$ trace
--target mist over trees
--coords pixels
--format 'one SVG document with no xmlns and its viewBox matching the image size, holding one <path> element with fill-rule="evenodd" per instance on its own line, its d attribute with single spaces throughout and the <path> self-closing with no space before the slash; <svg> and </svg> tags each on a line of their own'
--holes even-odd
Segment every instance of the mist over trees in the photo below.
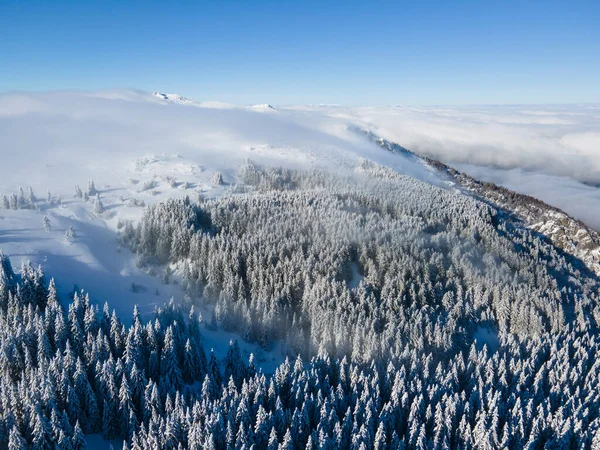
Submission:
<svg viewBox="0 0 600 450">
<path fill-rule="evenodd" d="M 386 359 L 402 353 L 407 346 L 422 351 L 455 351 L 473 340 L 473 333 L 481 326 L 522 338 L 538 337 L 546 332 L 557 333 L 572 324 L 580 329 L 597 326 L 599 318 L 597 279 L 575 260 L 561 253 L 540 236 L 501 216 L 502 212 L 466 196 L 439 189 L 365 161 L 356 176 L 333 176 L 329 173 L 292 171 L 284 169 L 262 169 L 250 163 L 243 168 L 241 178 L 252 189 L 250 193 L 238 194 L 196 204 L 186 200 L 174 200 L 150 207 L 136 228 L 127 226 L 122 239 L 138 253 L 141 264 L 176 264 L 183 273 L 183 284 L 191 297 L 214 303 L 218 324 L 266 347 L 276 340 L 284 340 L 291 355 L 315 356 L 321 349 L 336 357 L 351 356 L 356 360 Z"/>
<path fill-rule="evenodd" d="M 0 255 L 0 444 L 3 448 L 84 449 L 84 434 L 101 433 L 106 439 L 123 439 L 130 449 L 377 449 L 600 448 L 599 280 L 575 260 L 491 206 L 466 196 L 439 189 L 365 161 L 352 175 L 261 168 L 249 162 L 243 167 L 236 193 L 210 201 L 173 200 L 149 207 L 139 225 L 126 224 L 121 239 L 138 254 L 140 264 L 179 269 L 190 303 L 203 302 L 213 306 L 215 323 L 204 324 L 193 306 L 170 303 L 156 310 L 153 320 L 143 321 L 136 307 L 131 320 L 117 317 L 106 303 L 101 312 L 83 291 L 76 290 L 66 309 L 60 304 L 54 282 L 26 263 L 15 274 L 8 258 Z M 202 334 L 204 327 L 220 327 L 267 348 L 279 342 L 289 357 L 273 374 L 265 374 L 252 356 L 245 361 L 235 340 L 222 361 L 205 344 Z"/>
</svg>

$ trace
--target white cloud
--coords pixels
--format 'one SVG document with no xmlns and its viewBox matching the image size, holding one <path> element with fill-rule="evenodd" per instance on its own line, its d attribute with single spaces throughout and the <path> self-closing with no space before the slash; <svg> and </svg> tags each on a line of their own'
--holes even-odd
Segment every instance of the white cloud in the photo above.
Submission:
<svg viewBox="0 0 600 450">
<path fill-rule="evenodd" d="M 568 177 L 516 169 L 504 170 L 466 164 L 459 164 L 456 168 L 478 179 L 502 185 L 512 190 L 530 195 L 559 208 L 597 230 L 600 230 L 600 188 L 590 186 Z"/>
<path fill-rule="evenodd" d="M 407 147 L 449 163 L 470 163 L 507 169 L 523 168 L 572 177 L 583 182 L 600 183 L 600 106 L 590 105 L 573 106 L 548 106 L 542 107 L 504 106 L 447 108 L 435 107 L 420 108 L 394 107 L 355 108 L 345 111 L 329 110 L 333 115 L 342 115 L 369 128 L 374 132 Z"/>
<path fill-rule="evenodd" d="M 197 108 L 167 103 L 148 93 L 129 90 L 116 90 L 92 93 L 72 92 L 0 94 L 0 150 L 3 172 L 0 182 L 0 192 L 11 192 L 21 185 L 32 184 L 36 191 L 69 194 L 76 183 L 83 184 L 92 176 L 102 183 L 119 183 L 127 178 L 133 160 L 146 155 L 181 154 L 188 162 L 226 171 L 232 169 L 244 158 L 290 165 L 341 167 L 350 165 L 362 156 L 435 183 L 434 177 L 421 166 L 387 153 L 350 130 L 357 125 L 407 147 L 459 167 L 469 164 L 468 173 L 542 199 L 600 229 L 600 199 L 598 189 L 581 183 L 600 184 L 600 105 L 526 107 L 520 106 L 464 107 L 370 107 L 350 108 L 327 106 L 280 108 L 271 115 L 241 107 Z"/>
<path fill-rule="evenodd" d="M 0 154 L 3 170 L 0 179 L 0 193 L 15 191 L 19 185 L 31 185 L 38 193 L 50 189 L 54 194 L 70 195 L 76 183 L 83 184 L 91 177 L 104 184 L 120 184 L 128 180 L 134 160 L 149 155 L 181 155 L 187 163 L 225 172 L 234 172 L 246 157 L 262 163 L 292 166 L 332 168 L 354 167 L 362 156 L 430 181 L 442 182 L 417 162 L 384 152 L 378 146 L 349 129 L 346 121 L 311 112 L 278 111 L 218 104 L 195 107 L 168 102 L 148 93 L 126 90 L 116 90 L 92 93 L 82 92 L 20 93 L 0 94 Z"/>
<path fill-rule="evenodd" d="M 459 168 L 474 176 L 544 200 L 600 230 L 600 190 L 592 185 L 600 185 L 600 105 L 525 106 L 457 107 L 360 107 L 348 109 L 329 108 L 327 113 L 349 120 L 401 145 Z"/>
</svg>

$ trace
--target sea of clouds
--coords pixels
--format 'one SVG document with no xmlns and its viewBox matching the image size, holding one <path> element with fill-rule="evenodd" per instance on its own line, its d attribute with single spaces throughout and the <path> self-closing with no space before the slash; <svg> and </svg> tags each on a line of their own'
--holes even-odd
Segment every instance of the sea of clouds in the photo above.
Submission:
<svg viewBox="0 0 600 450">
<path fill-rule="evenodd" d="M 281 108 L 276 112 L 259 113 L 251 108 L 228 106 L 198 108 L 171 104 L 148 93 L 127 90 L 91 93 L 72 92 L 0 94 L 0 154 L 5 162 L 0 192 L 9 192 L 20 184 L 32 184 L 35 189 L 60 189 L 66 181 L 70 186 L 91 176 L 108 177 L 138 157 L 150 154 L 181 154 L 220 170 L 233 165 L 230 161 L 248 157 L 288 164 L 296 160 L 312 164 L 320 160 L 336 167 L 342 162 L 360 156 L 393 166 L 418 178 L 433 182 L 421 166 L 416 167 L 385 154 L 349 130 L 358 126 L 413 150 L 440 160 L 479 179 L 489 181 L 538 198 L 565 211 L 600 231 L 600 104 L 532 106 L 506 105 L 499 106 L 425 107 L 390 106 L 379 107 L 310 106 Z"/>
<path fill-rule="evenodd" d="M 132 90 L 111 90 L 96 92 L 28 92 L 0 93 L 0 158 L 1 163 L 0 193 L 16 192 L 19 186 L 30 186 L 41 195 L 49 189 L 54 195 L 72 195 L 75 184 L 85 185 L 90 178 L 103 185 L 119 186 L 138 176 L 137 162 L 141 159 L 171 161 L 168 172 L 155 175 L 176 177 L 189 172 L 220 172 L 231 182 L 245 160 L 250 159 L 260 164 L 302 168 L 319 168 L 331 170 L 352 170 L 365 158 L 428 182 L 443 184 L 442 180 L 417 161 L 384 152 L 365 137 L 347 126 L 347 121 L 312 112 L 279 111 L 265 107 L 230 105 L 219 103 L 199 103 L 168 100 L 150 93 Z"/>
<path fill-rule="evenodd" d="M 440 160 L 479 179 L 493 182 L 540 199 L 563 210 L 600 231 L 600 137 L 600 104 L 571 105 L 525 106 L 520 105 L 445 107 L 380 107 L 330 108 L 327 113 L 354 121 L 377 134 L 418 152 Z"/>
</svg>

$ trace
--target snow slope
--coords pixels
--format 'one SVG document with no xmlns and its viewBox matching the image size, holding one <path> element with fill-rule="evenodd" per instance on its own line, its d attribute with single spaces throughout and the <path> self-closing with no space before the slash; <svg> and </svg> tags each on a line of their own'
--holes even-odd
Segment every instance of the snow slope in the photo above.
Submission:
<svg viewBox="0 0 600 450">
<path fill-rule="evenodd" d="M 315 167 L 331 170 L 353 170 L 365 158 L 438 186 L 447 187 L 447 180 L 415 158 L 391 153 L 367 138 L 360 130 L 368 128 L 381 135 L 401 136 L 393 121 L 383 127 L 379 117 L 368 121 L 363 111 L 328 106 L 311 108 L 274 108 L 270 105 L 241 106 L 210 102 L 199 102 L 176 95 L 123 90 L 90 93 L 72 92 L 0 94 L 0 152 L 1 162 L 0 193 L 8 194 L 31 185 L 38 198 L 35 210 L 0 210 L 0 250 L 8 254 L 15 266 L 26 260 L 43 265 L 48 275 L 56 278 L 60 295 L 66 300 L 76 284 L 90 293 L 92 302 L 108 302 L 125 321 L 130 316 L 134 305 L 139 305 L 141 314 L 147 317 L 171 297 L 181 298 L 182 292 L 178 284 L 163 284 L 160 278 L 136 267 L 134 254 L 118 245 L 118 232 L 125 220 L 138 220 L 146 205 L 183 195 L 212 197 L 222 195 L 235 186 L 238 167 L 248 158 L 262 164 L 304 168 Z M 260 367 L 269 374 L 282 361 L 281 350 L 276 347 L 268 352 L 238 340 L 245 359 L 253 352 Z M 207 351 L 213 348 L 218 358 L 224 357 L 233 334 L 205 329 L 203 333 Z M 94 202 L 74 197 L 75 184 L 85 190 L 89 179 L 93 178 L 105 211 L 95 213 Z M 488 329 L 480 329 L 476 338 L 490 347 L 497 345 L 496 338 Z M 107 448 L 109 444 L 98 436 L 87 436 L 91 448 Z M 225 183 L 217 186 L 211 182 L 216 172 L 222 173 Z M 64 234 L 70 226 L 76 231 L 76 238 L 68 240 Z M 360 283 L 361 275 L 354 269 L 353 287 Z M 210 317 L 210 308 L 199 308 L 206 320 Z M 43 216 L 48 218 L 52 229 L 44 229 Z M 410 147 L 401 139 L 393 139 Z"/>
<path fill-rule="evenodd" d="M 198 102 L 175 95 L 124 90 L 87 93 L 62 92 L 44 93 L 12 93 L 0 95 L 0 123 L 2 170 L 0 193 L 8 194 L 31 185 L 37 197 L 36 210 L 0 210 L 0 250 L 9 255 L 16 266 L 26 259 L 43 265 L 48 274 L 57 278 L 60 295 L 66 298 L 76 284 L 90 292 L 92 301 L 107 302 L 123 317 L 129 317 L 134 305 L 138 304 L 142 313 L 149 314 L 172 296 L 181 297 L 179 286 L 162 284 L 159 277 L 149 275 L 136 267 L 134 255 L 118 246 L 117 233 L 125 220 L 138 220 L 147 204 L 185 195 L 211 197 L 222 195 L 235 185 L 237 169 L 248 157 L 257 163 L 298 167 L 317 167 L 332 170 L 354 169 L 365 158 L 391 167 L 400 172 L 443 186 L 445 182 L 429 168 L 416 159 L 392 154 L 370 141 L 348 121 L 316 112 L 277 110 L 269 105 L 239 106 Z M 102 214 L 94 214 L 94 202 L 74 197 L 76 183 L 85 191 L 90 178 L 94 181 L 105 210 Z M 71 225 L 78 235 L 73 242 L 66 242 L 65 231 Z M 225 184 L 217 187 L 210 182 L 217 171 L 222 173 Z M 43 215 L 48 216 L 53 230 L 47 232 L 43 226 Z M 45 201 L 49 189 L 52 202 Z"/>
<path fill-rule="evenodd" d="M 163 284 L 160 278 L 136 267 L 135 256 L 118 244 L 118 232 L 124 221 L 139 219 L 146 205 L 183 195 L 212 197 L 222 195 L 235 186 L 238 167 L 248 158 L 262 164 L 304 168 L 315 167 L 331 170 L 353 170 L 365 158 L 438 186 L 447 187 L 447 180 L 415 158 L 389 153 L 359 131 L 366 128 L 410 147 L 402 138 L 406 129 L 380 111 L 370 120 L 371 111 L 326 106 L 310 108 L 274 108 L 270 105 L 237 106 L 228 104 L 199 102 L 176 95 L 123 90 L 90 93 L 72 92 L 0 94 L 0 153 L 1 161 L 0 193 L 8 194 L 31 185 L 38 198 L 35 210 L 0 210 L 0 250 L 8 254 L 15 266 L 26 260 L 43 265 L 48 275 L 56 277 L 60 295 L 66 300 L 76 284 L 90 293 L 92 302 L 108 302 L 125 321 L 130 316 L 134 305 L 139 305 L 142 315 L 149 316 L 155 307 L 163 305 L 170 297 L 181 298 L 182 292 L 178 284 Z M 278 347 L 263 353 L 258 347 L 238 340 L 244 357 L 254 351 L 258 363 L 265 372 L 272 372 L 282 357 Z M 233 334 L 205 329 L 203 335 L 207 350 L 214 349 L 218 358 L 224 357 Z M 89 179 L 93 178 L 105 211 L 95 214 L 94 202 L 73 197 L 76 183 L 85 191 Z M 481 329 L 477 339 L 491 347 L 496 343 L 488 329 Z M 109 443 L 96 436 L 88 436 L 89 447 L 106 448 Z M 216 172 L 222 173 L 225 183 L 218 186 L 211 182 Z M 76 237 L 69 241 L 64 234 L 70 226 L 76 231 Z M 51 230 L 43 228 L 44 215 L 50 220 Z M 206 320 L 210 317 L 210 308 L 200 308 Z M 360 281 L 360 275 L 355 271 L 354 285 Z M 538 121 L 550 121 L 549 117 L 541 116 Z M 45 200 L 50 189 L 50 201 Z"/>
<path fill-rule="evenodd" d="M 3 137 L 1 150 L 3 157 L 14 156 L 6 167 L 10 169 L 0 181 L 0 192 L 7 192 L 22 184 L 31 184 L 38 193 L 49 189 L 57 194 L 70 195 L 76 182 L 83 186 L 91 175 L 102 185 L 121 185 L 131 177 L 143 178 L 143 174 L 168 172 L 180 181 L 188 180 L 200 183 L 210 180 L 212 173 L 201 174 L 203 169 L 223 171 L 225 175 L 233 176 L 239 162 L 249 157 L 258 162 L 298 166 L 353 167 L 360 157 L 369 158 L 420 178 L 434 180 L 422 165 L 386 153 L 350 128 L 347 121 L 312 112 L 292 111 L 279 112 L 262 105 L 255 107 L 214 106 L 192 107 L 169 95 L 165 98 L 132 90 L 88 94 L 84 93 L 0 94 L 0 132 Z M 265 107 L 274 114 L 264 114 Z M 148 168 L 140 167 L 147 162 Z"/>
<path fill-rule="evenodd" d="M 576 167 L 596 173 L 596 163 L 584 164 L 593 154 L 598 111 L 593 105 L 574 107 L 419 108 L 397 107 L 348 108 L 331 105 L 274 108 L 270 105 L 241 106 L 214 102 L 200 102 L 174 94 L 147 93 L 130 89 L 96 92 L 0 93 L 0 123 L 2 170 L 0 193 L 8 194 L 31 185 L 38 198 L 45 198 L 50 189 L 53 205 L 38 201 L 38 211 L 13 211 L 0 209 L 0 249 L 11 256 L 15 265 L 26 259 L 44 264 L 48 272 L 60 279 L 60 292 L 67 295 L 75 282 L 92 293 L 92 300 L 109 301 L 120 314 L 128 315 L 136 302 L 147 313 L 181 291 L 136 268 L 134 256 L 117 245 L 117 233 L 124 220 L 138 220 L 145 205 L 183 195 L 211 197 L 222 195 L 235 186 L 238 167 L 248 158 L 262 164 L 292 167 L 317 167 L 332 170 L 354 169 L 363 157 L 444 188 L 448 182 L 418 160 L 386 151 L 363 135 L 364 128 L 418 151 L 452 162 L 492 163 L 501 160 L 506 168 L 517 164 L 550 172 L 558 167 L 570 173 L 569 184 L 555 182 L 557 175 L 544 175 L 553 183 L 542 183 L 528 172 L 506 179 L 497 168 L 469 169 L 481 177 L 539 197 L 598 227 L 600 206 L 597 187 L 585 186 L 585 202 L 579 189 L 578 202 L 571 202 Z M 94 214 L 93 203 L 73 198 L 75 184 L 84 188 L 93 177 L 106 210 L 100 217 Z M 64 231 L 72 225 L 80 236 L 70 244 L 65 243 Z M 42 229 L 42 216 L 47 214 L 54 227 L 50 233 Z M 217 187 L 210 182 L 217 171 L 222 173 L 225 184 Z M 145 287 L 145 292 L 131 292 L 132 283 Z M 549 157 L 545 158 L 539 145 L 546 147 Z"/>
</svg>

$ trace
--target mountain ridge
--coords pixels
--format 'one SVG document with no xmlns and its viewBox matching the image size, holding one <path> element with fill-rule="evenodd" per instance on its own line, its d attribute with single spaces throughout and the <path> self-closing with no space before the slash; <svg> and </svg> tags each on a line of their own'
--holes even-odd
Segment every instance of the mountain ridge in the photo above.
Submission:
<svg viewBox="0 0 600 450">
<path fill-rule="evenodd" d="M 410 154 L 422 160 L 428 165 L 447 176 L 455 183 L 468 191 L 500 208 L 507 210 L 522 220 L 527 227 L 546 236 L 557 247 L 582 261 L 595 275 L 600 275 L 600 233 L 590 227 L 580 220 L 574 218 L 562 210 L 546 203 L 538 198 L 517 192 L 491 182 L 481 181 L 440 161 L 405 148 L 398 144 L 379 137 L 367 130 L 365 133 L 382 147 L 391 152 L 405 155 Z"/>
<path fill-rule="evenodd" d="M 162 93 L 158 91 L 154 91 L 152 95 L 157 98 L 174 104 L 187 105 L 205 108 L 238 109 L 246 109 L 261 112 L 271 112 L 278 111 L 275 107 L 267 103 L 262 104 L 244 105 L 239 105 L 214 101 L 202 102 L 176 94 L 170 94 Z"/>
</svg>

